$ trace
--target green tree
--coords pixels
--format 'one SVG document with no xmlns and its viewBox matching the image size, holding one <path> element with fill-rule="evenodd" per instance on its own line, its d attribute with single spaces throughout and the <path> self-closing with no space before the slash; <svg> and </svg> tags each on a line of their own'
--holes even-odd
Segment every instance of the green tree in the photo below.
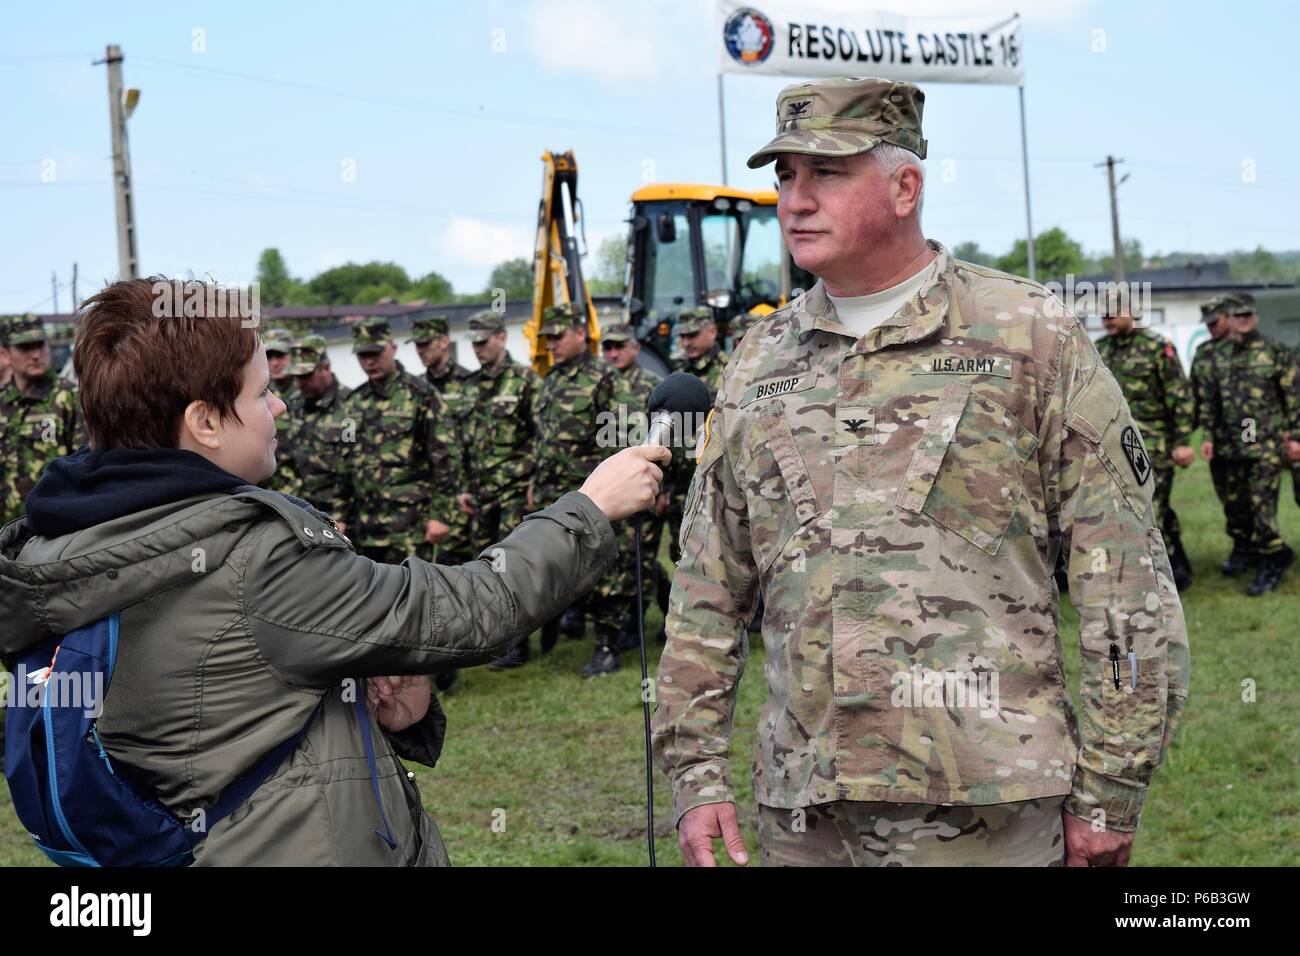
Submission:
<svg viewBox="0 0 1300 956">
<path fill-rule="evenodd" d="M 1079 243 L 1071 238 L 1060 227 L 1055 227 L 1035 236 L 1035 259 L 1037 276 L 1040 280 L 1063 279 L 1066 274 L 1083 274 L 1088 262 Z M 1010 252 L 998 258 L 997 269 L 1017 275 L 1026 276 L 1028 272 L 1027 242 L 1023 239 L 1017 239 Z"/>
<path fill-rule="evenodd" d="M 627 251 L 627 239 L 623 234 L 605 237 L 598 245 L 595 256 L 595 266 L 588 283 L 591 294 L 622 294 L 624 290 L 624 276 Z"/>
<path fill-rule="evenodd" d="M 531 302 L 533 295 L 533 263 L 529 260 L 521 257 L 499 263 L 492 271 L 488 281 L 486 292 L 489 297 L 498 289 L 503 290 L 507 301 L 523 302 Z"/>
<path fill-rule="evenodd" d="M 965 261 L 984 266 L 996 266 L 997 257 L 982 250 L 977 241 L 967 241 L 959 244 L 953 248 L 952 253 L 953 257 Z"/>
<path fill-rule="evenodd" d="M 450 281 L 436 271 L 432 271 L 415 281 L 407 294 L 413 298 L 425 299 L 432 304 L 453 302 L 456 298 L 453 287 Z"/>
<path fill-rule="evenodd" d="M 260 298 L 262 306 L 275 307 L 289 304 L 294 292 L 295 280 L 290 277 L 285 261 L 277 248 L 266 248 L 258 259 L 256 280 L 260 286 Z"/>
<path fill-rule="evenodd" d="M 1140 239 L 1133 238 L 1123 241 L 1123 247 L 1124 265 L 1126 274 L 1143 268 L 1146 262 Z M 1114 258 L 1113 254 L 1098 255 L 1091 260 L 1086 267 L 1088 271 L 1110 276 L 1114 270 Z"/>
<path fill-rule="evenodd" d="M 307 290 L 322 304 L 371 304 L 379 298 L 387 295 L 397 297 L 404 295 L 412 287 L 409 277 L 402 267 L 394 263 L 375 262 L 365 264 L 347 263 L 320 273 L 307 282 Z"/>
</svg>

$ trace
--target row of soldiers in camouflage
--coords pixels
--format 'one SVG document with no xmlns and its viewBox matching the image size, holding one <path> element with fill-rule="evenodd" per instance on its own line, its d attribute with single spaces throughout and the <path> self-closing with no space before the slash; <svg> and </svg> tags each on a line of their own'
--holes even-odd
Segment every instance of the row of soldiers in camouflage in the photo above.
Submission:
<svg viewBox="0 0 1300 956">
<path fill-rule="evenodd" d="M 1195 351 L 1189 377 L 1184 375 L 1173 345 L 1149 329 L 1135 328 L 1132 311 L 1122 295 L 1107 297 L 1102 312 L 1107 335 L 1097 342 L 1097 350 L 1121 386 L 1146 450 L 1144 465 L 1153 480 L 1153 508 L 1162 532 L 1178 590 L 1191 586 L 1192 569 L 1182 544 L 1180 524 L 1170 502 L 1175 467 L 1187 467 L 1195 459 L 1190 438 L 1197 427 L 1204 429 L 1203 455 L 1209 462 L 1214 485 L 1224 509 L 1233 549 L 1220 568 L 1228 576 L 1256 572 L 1246 594 L 1255 597 L 1276 589 L 1296 553 L 1282 541 L 1277 520 L 1278 489 L 1284 463 L 1289 462 L 1296 478 L 1300 480 L 1300 441 L 1300 403 L 1297 381 L 1300 355 L 1258 333 L 1258 313 L 1252 296 L 1243 293 L 1215 297 L 1200 306 L 1210 337 Z M 1296 501 L 1300 505 L 1300 481 L 1296 481 Z"/>
<path fill-rule="evenodd" d="M 288 408 L 278 420 L 277 472 L 267 483 L 330 511 L 361 553 L 394 564 L 413 554 L 451 564 L 475 559 L 533 510 L 545 507 L 580 485 L 620 439 L 614 425 L 643 410 L 659 377 L 636 362 L 640 347 L 630 326 L 614 323 L 601 332 L 602 361 L 588 347 L 585 315 L 567 306 L 548 309 L 541 329 L 554 361 L 545 379 L 508 356 L 502 316 L 486 310 L 469 318 L 470 338 L 481 368 L 472 372 L 451 361 L 448 320 L 439 315 L 415 321 L 411 336 L 427 372 L 421 377 L 408 373 L 395 358 L 396 347 L 388 321 L 373 317 L 354 326 L 354 348 L 368 381 L 351 393 L 332 375 L 323 338 L 310 335 L 295 341 L 284 330 L 267 330 L 264 339 L 273 385 Z M 633 526 L 615 527 L 625 544 L 621 560 L 571 611 L 573 636 L 581 636 L 585 617 L 593 622 L 597 647 L 583 672 L 587 677 L 617 670 L 620 652 L 637 646 Z M 642 519 L 642 575 L 644 587 L 666 607 L 668 584 L 656 561 L 664 525 L 669 524 L 675 545 L 691 464 L 682 450 L 670 470 L 657 512 Z M 710 309 L 704 308 L 681 315 L 677 328 L 684 357 L 679 366 L 705 379 L 714 392 L 728 357 L 719 347 Z M 522 666 L 530 657 L 526 639 L 493 665 L 496 669 Z M 559 619 L 544 627 L 541 651 L 550 652 L 562 631 Z M 444 672 L 437 681 L 445 689 L 456 677 Z"/>
</svg>

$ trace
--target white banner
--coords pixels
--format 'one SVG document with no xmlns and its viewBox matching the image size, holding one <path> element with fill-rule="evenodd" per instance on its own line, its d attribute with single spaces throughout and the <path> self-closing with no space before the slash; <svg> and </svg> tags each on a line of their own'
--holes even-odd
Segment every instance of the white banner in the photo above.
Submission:
<svg viewBox="0 0 1300 956">
<path fill-rule="evenodd" d="M 1023 51 L 1018 15 L 1001 20 L 912 18 L 878 11 L 847 12 L 789 0 L 758 0 L 759 7 L 737 0 L 717 0 L 717 25 L 721 70 L 730 73 L 777 74 L 804 77 L 837 76 L 873 76 L 906 81 L 1022 85 L 1024 80 Z"/>
</svg>

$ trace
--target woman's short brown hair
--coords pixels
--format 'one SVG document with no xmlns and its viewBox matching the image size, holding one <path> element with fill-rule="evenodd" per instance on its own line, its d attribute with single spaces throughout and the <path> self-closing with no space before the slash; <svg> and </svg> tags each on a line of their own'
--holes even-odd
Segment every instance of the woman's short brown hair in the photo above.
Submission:
<svg viewBox="0 0 1300 956">
<path fill-rule="evenodd" d="M 225 303 L 238 292 L 195 280 L 175 281 L 156 276 L 118 281 L 88 299 L 81 305 L 73 355 L 82 410 L 94 448 L 176 448 L 185 408 L 196 399 L 207 403 L 223 421 L 231 417 L 240 422 L 234 404 L 243 387 L 243 369 L 260 345 L 255 320 Z"/>
</svg>

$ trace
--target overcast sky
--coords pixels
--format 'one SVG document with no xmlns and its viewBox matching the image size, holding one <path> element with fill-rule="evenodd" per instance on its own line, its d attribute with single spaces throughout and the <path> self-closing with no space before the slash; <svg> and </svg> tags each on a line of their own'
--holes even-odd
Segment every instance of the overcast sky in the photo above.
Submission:
<svg viewBox="0 0 1300 956">
<path fill-rule="evenodd" d="M 91 65 L 111 42 L 123 46 L 125 83 L 143 92 L 129 125 L 142 272 L 248 282 L 262 248 L 276 245 L 298 277 L 350 260 L 396 260 L 414 276 L 437 269 L 462 292 L 483 288 L 492 264 L 530 253 L 544 148 L 576 150 L 590 245 L 623 229 L 628 197 L 644 180 L 716 182 L 720 177 L 713 3 L 708 0 L 517 0 L 482 3 L 47 3 L 9 6 L 0 42 L 0 313 L 51 310 L 51 270 L 59 274 L 59 311 L 68 311 L 71 263 L 79 262 L 82 297 L 113 276 L 117 265 L 105 67 Z M 1101 2 L 1036 0 L 1022 11 L 1035 230 L 1060 225 L 1094 251 L 1111 245 L 1105 174 L 1092 166 L 1110 152 L 1125 159 L 1120 224 L 1149 251 L 1300 248 L 1300 184 L 1294 39 L 1298 16 L 1292 3 Z M 930 145 L 924 231 L 950 246 L 969 239 L 1000 253 L 1024 232 L 1017 98 L 1013 87 L 937 85 L 927 88 L 924 131 Z M 798 78 L 726 76 L 729 179 L 746 187 L 770 188 L 772 170 L 748 171 L 743 159 L 771 135 L 777 90 Z M 960 0 L 877 4 L 914 15 L 1006 14 L 1014 7 Z"/>
</svg>

